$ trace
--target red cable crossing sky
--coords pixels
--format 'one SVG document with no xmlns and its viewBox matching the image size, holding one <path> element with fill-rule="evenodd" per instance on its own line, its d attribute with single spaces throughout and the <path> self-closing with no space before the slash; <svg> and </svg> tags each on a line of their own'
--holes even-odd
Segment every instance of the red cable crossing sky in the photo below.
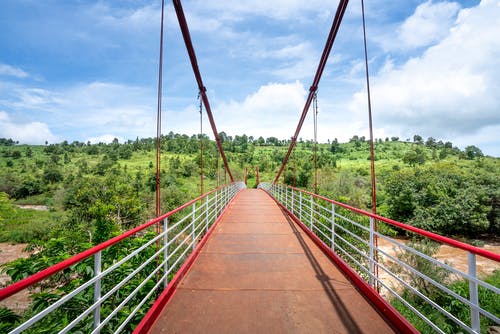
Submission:
<svg viewBox="0 0 500 334">
<path fill-rule="evenodd" d="M 316 91 L 328 58 L 341 23 L 344 14 L 349 1 L 347 0 L 340 0 L 332 25 L 332 26 L 323 51 L 313 82 L 309 90 L 309 94 L 304 107 L 302 114 L 286 155 L 275 179 L 274 183 L 278 182 L 279 178 L 285 167 L 288 161 L 292 151 L 295 145 L 301 129 Z"/>
<path fill-rule="evenodd" d="M 221 140 L 218 133 L 206 92 L 206 88 L 203 83 L 199 69 L 196 56 L 191 39 L 187 23 L 180 0 L 173 0 L 173 3 L 179 23 L 180 27 L 186 47 L 197 83 L 199 89 L 199 93 L 204 105 L 214 136 L 226 170 L 229 175 L 231 182 L 235 182 L 229 167 L 227 159 L 223 149 Z"/>
</svg>

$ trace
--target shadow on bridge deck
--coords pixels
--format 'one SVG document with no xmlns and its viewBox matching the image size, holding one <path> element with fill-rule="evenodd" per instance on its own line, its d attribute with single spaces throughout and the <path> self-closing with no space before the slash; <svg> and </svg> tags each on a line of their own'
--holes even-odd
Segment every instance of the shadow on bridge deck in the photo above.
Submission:
<svg viewBox="0 0 500 334">
<path fill-rule="evenodd" d="M 388 323 L 302 230 L 298 228 L 264 191 L 247 189 L 241 192 L 229 208 L 188 272 L 179 284 L 176 291 L 151 329 L 150 333 L 386 333 L 395 332 Z"/>
</svg>

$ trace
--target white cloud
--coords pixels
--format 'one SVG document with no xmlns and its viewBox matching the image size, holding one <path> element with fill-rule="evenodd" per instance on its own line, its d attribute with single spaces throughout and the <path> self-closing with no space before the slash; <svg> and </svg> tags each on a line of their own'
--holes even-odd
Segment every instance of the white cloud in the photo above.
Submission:
<svg viewBox="0 0 500 334">
<path fill-rule="evenodd" d="M 26 78 L 30 75 L 29 74 L 19 68 L 4 64 L 0 64 L 0 76 L 11 76 L 19 78 Z"/>
<path fill-rule="evenodd" d="M 46 124 L 51 124 L 52 131 L 56 131 L 59 137 L 70 138 L 76 140 L 85 140 L 92 137 L 97 137 L 107 133 L 114 133 L 114 137 L 125 138 L 148 137 L 155 133 L 154 129 L 156 110 L 156 103 L 153 92 L 149 92 L 144 88 L 104 82 L 91 82 L 58 89 L 46 89 L 9 85 L 5 85 L 4 89 L 11 90 L 6 94 L 11 98 L 0 101 L 3 106 L 16 112 L 19 117 L 29 118 L 35 122 L 29 123 L 31 128 L 38 127 L 41 136 L 47 136 L 52 140 L 57 137 L 51 134 Z M 8 129 L 13 129 L 15 124 L 9 121 L 12 126 Z"/>
<path fill-rule="evenodd" d="M 272 83 L 261 86 L 258 90 L 240 101 L 222 102 L 211 106 L 219 133 L 223 131 L 230 135 L 238 135 L 245 134 L 255 136 L 286 138 L 290 137 L 293 133 L 305 102 L 306 91 L 301 83 L 297 81 L 288 84 Z M 196 106 L 192 105 L 180 112 L 168 111 L 165 117 L 164 132 L 172 131 L 189 134 L 195 133 L 199 128 L 199 120 Z M 204 119 L 204 132 L 211 135 L 212 133 L 207 120 Z M 174 129 L 171 128 L 174 123 Z"/>
<path fill-rule="evenodd" d="M 478 6 L 460 11 L 456 23 L 451 29 L 449 35 L 437 44 L 428 48 L 422 55 L 411 59 L 398 67 L 391 63 L 376 75 L 372 77 L 372 97 L 376 126 L 386 129 L 388 133 L 400 132 L 410 136 L 416 133 L 437 138 L 451 138 L 480 132 L 482 128 L 500 124 L 500 51 L 500 40 L 494 28 L 500 25 L 500 7 L 497 1 L 482 1 Z M 366 113 L 366 98 L 364 92 L 358 92 L 353 96 L 351 108 L 355 113 Z"/>
<path fill-rule="evenodd" d="M 378 30 L 381 28 L 376 26 L 374 30 L 379 32 L 375 34 L 375 38 L 381 45 L 385 51 L 411 51 L 423 47 L 427 47 L 440 41 L 444 38 L 449 35 L 451 29 L 456 22 L 457 14 L 460 9 L 460 5 L 455 2 L 444 1 L 436 2 L 429 0 L 416 7 L 414 13 L 398 26 L 389 25 L 383 26 L 384 30 Z"/>
<path fill-rule="evenodd" d="M 113 8 L 100 2 L 99 3 L 88 8 L 87 11 L 89 16 L 95 18 L 98 23 L 100 24 L 118 29 L 133 30 L 139 30 L 159 28 L 161 9 L 156 5 L 147 5 L 133 9 Z"/>
<path fill-rule="evenodd" d="M 415 48 L 429 45 L 440 40 L 449 33 L 449 29 L 455 21 L 456 15 L 460 8 L 458 4 L 454 2 L 442 2 L 434 3 L 428 0 L 417 7 L 413 15 L 406 19 L 398 30 L 398 40 L 401 48 Z"/>
<path fill-rule="evenodd" d="M 0 111 L 0 138 L 10 138 L 21 143 L 34 144 L 43 144 L 46 140 L 50 143 L 58 142 L 58 138 L 53 134 L 46 123 L 38 122 L 14 122 L 11 118 L 8 113 L 4 111 Z"/>
<path fill-rule="evenodd" d="M 85 142 L 89 141 L 93 144 L 104 143 L 112 143 L 115 138 L 118 139 L 119 142 L 124 142 L 123 138 L 119 136 L 117 136 L 110 134 L 106 134 L 95 137 L 92 137 L 88 138 Z"/>
<path fill-rule="evenodd" d="M 65 100 L 58 106 L 57 118 L 59 122 L 66 127 L 78 129 L 82 136 L 86 138 L 97 137 L 100 141 L 102 134 L 113 133 L 111 140 L 115 137 L 119 138 L 151 137 L 154 133 L 154 123 L 156 112 L 154 92 L 149 92 L 144 88 L 105 82 L 93 82 L 74 86 L 64 91 Z"/>
<path fill-rule="evenodd" d="M 9 104 L 15 108 L 28 110 L 39 111 L 43 111 L 54 112 L 54 106 L 62 103 L 63 99 L 62 95 L 56 92 L 47 89 L 37 88 L 18 87 L 14 89 L 17 99 Z"/>
</svg>

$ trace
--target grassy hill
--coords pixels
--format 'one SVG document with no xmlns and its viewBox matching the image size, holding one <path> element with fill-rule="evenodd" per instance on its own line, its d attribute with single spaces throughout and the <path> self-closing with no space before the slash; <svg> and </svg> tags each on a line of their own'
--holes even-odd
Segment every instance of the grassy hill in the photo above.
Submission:
<svg viewBox="0 0 500 334">
<path fill-rule="evenodd" d="M 139 224 L 154 216 L 155 156 L 155 140 L 151 138 L 131 140 L 125 143 L 95 144 L 76 142 L 37 146 L 16 144 L 6 139 L 0 140 L 0 193 L 5 193 L 0 198 L 0 241 L 25 242 L 75 234 L 68 231 L 78 229 L 78 241 L 95 243 L 112 234 Z M 443 234 L 474 238 L 483 235 L 495 235 L 499 233 L 500 173 L 500 159 L 492 157 L 485 157 L 478 148 L 471 146 L 462 151 L 450 144 L 414 136 L 414 142 L 403 142 L 395 138 L 378 139 L 375 144 L 378 213 Z M 318 144 L 318 182 L 320 194 L 366 209 L 371 206 L 369 144 L 363 137 L 354 136 L 348 143 L 333 142 Z M 162 211 L 170 210 L 200 194 L 199 153 L 199 137 L 171 133 L 163 137 L 161 166 L 162 184 Z M 271 137 L 266 139 L 243 136 L 229 137 L 222 133 L 223 144 L 235 180 L 243 180 L 247 168 L 249 188 L 256 186 L 256 169 L 258 166 L 261 181 L 272 181 L 286 153 L 288 141 Z M 300 140 L 280 181 L 308 189 L 313 189 L 313 142 Z M 227 182 L 214 142 L 204 137 L 204 190 L 213 189 L 217 184 Z M 107 234 L 96 237 L 96 222 L 105 220 L 112 227 Z M 48 206 L 49 211 L 34 211 L 16 208 L 15 204 L 35 204 Z"/>
</svg>

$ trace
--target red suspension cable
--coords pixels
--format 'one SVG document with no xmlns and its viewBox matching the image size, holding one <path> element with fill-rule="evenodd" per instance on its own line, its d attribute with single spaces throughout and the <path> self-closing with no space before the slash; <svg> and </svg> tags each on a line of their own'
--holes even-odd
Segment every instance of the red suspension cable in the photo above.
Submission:
<svg viewBox="0 0 500 334">
<path fill-rule="evenodd" d="M 221 140 L 218 133 L 213 116 L 206 92 L 206 88 L 203 83 L 196 56 L 190 35 L 187 23 L 180 0 L 173 0 L 173 3 L 179 23 L 180 27 L 186 47 L 201 96 L 214 136 L 226 170 L 232 183 L 234 179 L 229 167 L 227 159 L 223 149 Z"/>
<path fill-rule="evenodd" d="M 278 182 L 279 178 L 285 167 L 290 157 L 291 152 L 296 144 L 297 139 L 310 106 L 314 95 L 316 91 L 328 58 L 338 31 L 349 0 L 340 0 L 332 25 L 331 29 L 324 48 L 313 82 L 309 90 L 309 94 L 304 107 L 297 127 L 282 164 L 275 178 L 274 183 Z"/>
<path fill-rule="evenodd" d="M 318 176 L 317 155 L 317 125 L 318 109 L 317 96 L 317 92 L 316 94 L 315 92 L 313 101 L 314 131 L 314 158 L 313 156 L 314 162 L 314 193 L 318 195 Z"/>
<path fill-rule="evenodd" d="M 200 95 L 198 95 L 198 99 L 200 99 L 199 105 L 200 123 L 200 195 L 203 195 L 204 191 L 203 178 L 204 180 L 203 172 L 204 174 L 204 166 L 203 155 L 204 151 L 203 142 L 203 127 L 202 106 L 202 102 L 200 98 Z"/>
</svg>

